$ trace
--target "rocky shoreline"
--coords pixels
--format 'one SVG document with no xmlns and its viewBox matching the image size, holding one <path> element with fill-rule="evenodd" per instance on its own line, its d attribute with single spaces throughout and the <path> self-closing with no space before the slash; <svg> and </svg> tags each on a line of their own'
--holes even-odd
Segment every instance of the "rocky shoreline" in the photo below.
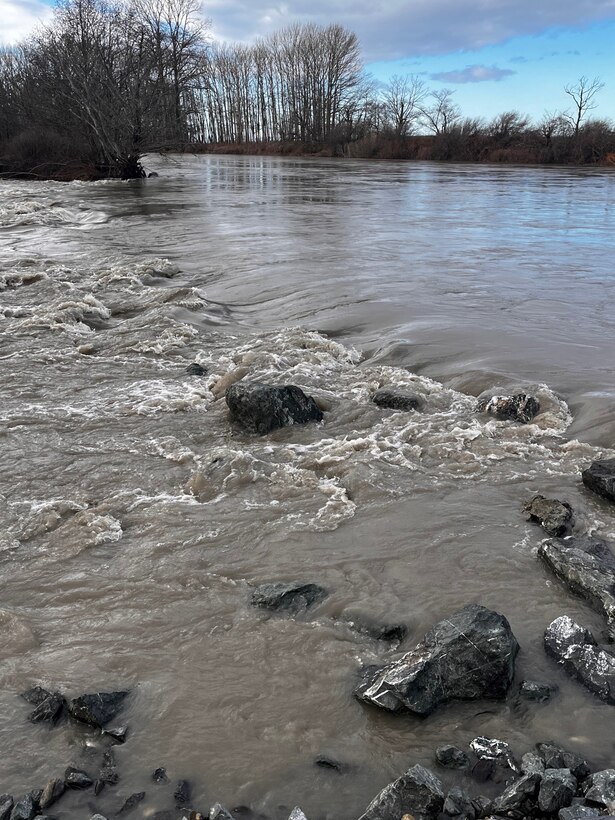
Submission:
<svg viewBox="0 0 615 820">
<path fill-rule="evenodd" d="M 505 741 L 479 736 L 469 742 L 469 752 L 451 745 L 438 748 L 434 756 L 438 767 L 456 771 L 478 784 L 490 781 L 502 787 L 496 798 L 472 795 L 458 785 L 446 790 L 437 774 L 420 765 L 415 765 L 383 789 L 372 801 L 358 820 L 480 820 L 491 817 L 575 819 L 615 816 L 615 769 L 594 770 L 584 758 L 551 742 L 540 743 L 518 759 Z M 506 699 L 515 680 L 515 660 L 520 648 L 505 616 L 472 602 L 435 624 L 415 647 L 387 665 L 364 667 L 353 693 L 362 704 L 392 712 L 426 716 L 450 701 Z M 582 597 L 607 620 L 603 645 L 589 631 L 564 613 L 546 627 L 543 640 L 546 654 L 567 674 L 607 704 L 615 704 L 615 654 L 609 645 L 615 642 L 615 556 L 606 542 L 575 530 L 575 513 L 569 503 L 536 495 L 523 506 L 524 513 L 550 536 L 537 548 L 540 560 L 571 592 Z M 113 747 L 128 741 L 129 727 L 114 722 L 130 693 L 126 691 L 87 693 L 71 699 L 37 685 L 21 694 L 34 708 L 28 720 L 53 726 L 66 719 L 89 727 L 103 752 L 97 776 L 70 764 L 63 775 L 22 796 L 0 795 L 0 820 L 53 820 L 47 810 L 58 803 L 68 790 L 92 790 L 95 797 L 121 781 Z M 294 385 L 272 385 L 238 380 L 226 388 L 226 400 L 232 421 L 251 434 L 262 435 L 285 426 L 322 421 L 326 407 Z M 265 583 L 251 590 L 251 603 L 255 608 L 282 617 L 300 617 L 327 597 L 327 590 L 311 581 Z M 229 820 L 240 817 L 265 820 L 265 816 L 241 806 L 229 810 L 217 802 L 207 811 L 193 805 L 191 783 L 180 779 L 174 789 L 175 810 L 161 810 L 151 815 L 154 819 Z M 513 396 L 492 396 L 477 403 L 477 411 L 511 423 L 529 424 L 540 411 L 539 402 L 532 396 L 517 394 Z M 586 488 L 615 503 L 615 463 L 615 459 L 593 462 L 581 475 Z M 380 408 L 397 412 L 424 412 L 420 398 L 393 386 L 379 389 L 371 399 Z M 404 624 L 377 624 L 358 618 L 344 622 L 359 633 L 397 647 L 407 634 Z M 519 684 L 518 696 L 538 703 L 548 700 L 558 689 L 552 682 L 525 680 Z M 145 790 L 118 800 L 116 815 L 132 813 L 146 797 Z M 150 779 L 159 789 L 170 782 L 162 766 L 153 772 Z M 315 764 L 343 772 L 344 764 L 322 757 Z M 302 810 L 296 806 L 284 820 L 308 820 Z M 90 820 L 109 820 L 94 809 Z M 189 366 L 190 375 L 203 375 L 194 365 Z"/>
</svg>

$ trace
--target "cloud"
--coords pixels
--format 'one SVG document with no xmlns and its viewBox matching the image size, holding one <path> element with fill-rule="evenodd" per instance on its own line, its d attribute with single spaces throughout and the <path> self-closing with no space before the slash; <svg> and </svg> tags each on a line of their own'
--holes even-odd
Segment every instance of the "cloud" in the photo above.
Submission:
<svg viewBox="0 0 615 820">
<path fill-rule="evenodd" d="M 431 74 L 430 78 L 437 81 L 456 84 L 474 83 L 490 81 L 500 81 L 506 77 L 518 73 L 511 69 L 501 69 L 494 65 L 488 66 L 475 64 L 467 66 L 461 70 L 455 70 Z"/>
<path fill-rule="evenodd" d="M 358 33 L 367 61 L 401 59 L 405 57 L 443 54 L 461 50 L 474 50 L 522 35 L 533 35 L 559 28 L 582 26 L 604 20 L 615 20 L 615 0 L 577 0 L 570 2 L 555 0 L 424 0 L 312 0 L 206 0 L 204 7 L 213 24 L 213 33 L 218 38 L 246 42 L 298 20 L 320 24 L 338 22 Z"/>
<path fill-rule="evenodd" d="M 2 22 L 0 28 L 0 45 L 8 45 L 16 43 L 26 37 L 39 23 L 49 19 L 51 15 L 51 9 L 43 3 L 36 0 L 0 0 L 0 18 Z"/>
</svg>

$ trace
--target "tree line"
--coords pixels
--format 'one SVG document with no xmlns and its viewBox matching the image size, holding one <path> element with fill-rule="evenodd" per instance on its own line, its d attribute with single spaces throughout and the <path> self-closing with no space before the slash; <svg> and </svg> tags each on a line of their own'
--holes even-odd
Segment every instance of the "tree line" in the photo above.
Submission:
<svg viewBox="0 0 615 820">
<path fill-rule="evenodd" d="M 196 0 L 59 0 L 51 21 L 18 46 L 0 50 L 0 172 L 65 178 L 105 176 L 136 177 L 144 175 L 141 159 L 146 152 L 169 150 L 309 151 L 348 156 L 454 160 L 544 162 L 600 162 L 615 151 L 614 125 L 607 120 L 590 118 L 603 83 L 583 77 L 564 89 L 571 103 L 565 111 L 548 113 L 537 123 L 515 111 L 505 112 L 489 121 L 464 116 L 451 89 L 431 90 L 419 76 L 395 76 L 386 84 L 377 84 L 365 73 L 356 34 L 339 25 L 295 24 L 249 45 L 214 43 Z"/>
</svg>

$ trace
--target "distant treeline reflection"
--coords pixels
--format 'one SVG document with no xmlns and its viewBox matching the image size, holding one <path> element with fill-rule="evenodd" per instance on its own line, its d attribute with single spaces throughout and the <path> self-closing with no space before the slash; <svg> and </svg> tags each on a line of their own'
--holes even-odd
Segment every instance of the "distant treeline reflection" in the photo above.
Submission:
<svg viewBox="0 0 615 820">
<path fill-rule="evenodd" d="M 603 83 L 583 77 L 564 88 L 571 105 L 565 110 L 546 114 L 537 123 L 516 111 L 506 111 L 490 121 L 464 116 L 449 89 L 431 90 L 418 76 L 393 77 L 385 87 L 374 82 L 364 70 L 357 36 L 341 26 L 292 25 L 250 46 L 212 43 L 197 0 L 127 0 L 113 5 L 100 0 L 60 0 L 51 22 L 19 46 L 0 50 L 0 174 L 58 178 L 137 177 L 143 175 L 141 156 L 152 151 L 217 151 L 304 154 L 390 159 L 587 164 L 615 162 L 615 126 L 608 120 L 590 118 Z"/>
</svg>

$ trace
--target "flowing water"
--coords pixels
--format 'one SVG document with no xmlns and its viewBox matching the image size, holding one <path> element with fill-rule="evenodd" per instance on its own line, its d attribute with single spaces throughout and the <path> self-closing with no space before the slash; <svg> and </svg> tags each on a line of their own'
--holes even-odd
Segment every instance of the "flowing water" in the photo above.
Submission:
<svg viewBox="0 0 615 820">
<path fill-rule="evenodd" d="M 274 818 L 299 803 L 311 820 L 354 820 L 379 789 L 415 762 L 431 765 L 434 746 L 483 734 L 508 740 L 520 755 L 536 741 L 552 738 L 585 753 L 596 765 L 614 764 L 613 710 L 567 678 L 544 655 L 541 636 L 550 620 L 566 612 L 600 634 L 602 619 L 552 579 L 535 557 L 543 532 L 526 521 L 520 506 L 536 491 L 568 500 L 577 509 L 577 528 L 615 538 L 614 508 L 582 489 L 579 470 L 613 446 L 615 430 L 614 175 L 609 171 L 220 157 L 150 160 L 160 177 L 129 183 L 0 182 L 0 559 L 3 567 L 0 600 L 0 791 L 19 794 L 44 784 L 72 762 L 96 773 L 102 749 L 100 737 L 66 722 L 53 729 L 26 721 L 30 708 L 17 694 L 37 682 L 68 694 L 127 687 L 133 691 L 124 714 L 131 735 L 116 751 L 122 781 L 95 800 L 91 791 L 63 797 L 53 814 L 70 819 L 114 812 L 130 792 L 148 792 L 135 817 L 172 806 L 173 779 L 192 780 L 195 806 L 246 804 Z M 395 657 L 397 653 L 344 625 L 342 618 L 359 615 L 408 625 L 407 650 L 438 620 L 471 601 L 505 613 L 521 645 L 517 676 L 553 681 L 560 691 L 547 705 L 521 703 L 513 692 L 506 703 L 451 704 L 425 719 L 392 716 L 366 708 L 351 696 L 358 666 Z M 223 397 L 225 385 L 240 377 L 301 386 L 327 408 L 323 422 L 253 438 L 232 427 Z M 266 617 L 249 605 L 251 585 L 274 580 L 316 581 L 331 591 L 325 602 L 297 619 Z M 528 389 L 540 398 L 542 412 L 526 427 L 475 414 L 476 395 L 492 390 Z M 383 411 L 369 401 L 375 389 L 388 384 L 407 386 L 426 399 L 423 413 Z M 314 766 L 318 754 L 346 762 L 344 774 Z M 165 765 L 172 783 L 155 786 L 150 774 Z M 190 362 L 201 363 L 207 375 L 187 375 Z"/>
</svg>

